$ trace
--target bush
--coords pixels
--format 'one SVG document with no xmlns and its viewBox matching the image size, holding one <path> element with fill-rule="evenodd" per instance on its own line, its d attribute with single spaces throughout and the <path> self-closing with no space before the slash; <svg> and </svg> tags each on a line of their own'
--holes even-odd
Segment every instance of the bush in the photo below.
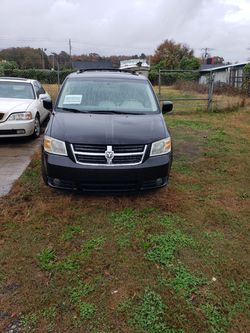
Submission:
<svg viewBox="0 0 250 333">
<path fill-rule="evenodd" d="M 198 81 L 200 74 L 197 70 L 197 72 L 188 72 L 182 71 L 184 72 L 166 72 L 161 73 L 161 84 L 164 85 L 172 85 L 176 83 L 178 81 Z M 159 76 L 159 72 L 155 70 L 151 70 L 149 73 L 149 78 L 150 82 L 154 85 L 158 84 Z"/>
<path fill-rule="evenodd" d="M 248 63 L 248 64 L 244 66 L 243 72 L 244 74 L 243 87 L 244 91 L 250 95 L 250 63 Z"/>
<path fill-rule="evenodd" d="M 16 62 L 14 61 L 1 61 L 0 64 L 0 69 L 4 71 L 5 70 L 11 70 L 18 69 L 18 66 Z"/>
<path fill-rule="evenodd" d="M 30 69 L 3 69 L 1 73 L 1 66 L 0 68 L 0 75 L 2 76 L 15 77 L 21 77 L 29 79 L 34 79 L 39 81 L 43 83 L 52 84 L 58 83 L 57 82 L 57 71 L 48 70 Z M 59 75 L 60 79 L 60 83 L 62 83 L 66 77 L 66 76 L 75 71 L 76 70 L 62 70 Z"/>
</svg>

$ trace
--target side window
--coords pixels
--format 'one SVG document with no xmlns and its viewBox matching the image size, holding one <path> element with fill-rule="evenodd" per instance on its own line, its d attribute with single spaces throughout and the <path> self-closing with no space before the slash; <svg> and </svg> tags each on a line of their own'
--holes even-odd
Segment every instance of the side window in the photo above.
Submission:
<svg viewBox="0 0 250 333">
<path fill-rule="evenodd" d="M 39 94 L 45 94 L 46 93 L 44 89 L 40 83 L 38 82 L 37 81 L 39 88 Z"/>
<path fill-rule="evenodd" d="M 39 87 L 37 82 L 34 82 L 34 83 L 35 92 L 38 99 L 40 92 L 39 91 Z"/>
</svg>

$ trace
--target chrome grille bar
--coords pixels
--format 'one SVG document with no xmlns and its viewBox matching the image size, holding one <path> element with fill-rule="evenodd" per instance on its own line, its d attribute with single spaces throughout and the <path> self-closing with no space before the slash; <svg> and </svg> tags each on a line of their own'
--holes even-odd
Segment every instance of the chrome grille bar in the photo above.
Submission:
<svg viewBox="0 0 250 333">
<path fill-rule="evenodd" d="M 123 152 L 116 153 L 111 145 L 104 146 L 106 151 L 112 152 L 113 157 L 111 161 L 106 158 L 106 152 L 104 153 L 91 152 L 91 145 L 85 145 L 88 146 L 87 151 L 82 151 L 82 149 L 76 150 L 82 145 L 78 144 L 71 144 L 70 146 L 76 163 L 81 165 L 98 166 L 111 166 L 109 167 L 116 166 L 137 165 L 142 163 L 147 149 L 147 145 L 143 145 L 139 146 L 142 150 L 138 152 L 134 152 L 133 145 L 130 145 L 132 152 L 128 152 L 129 145 L 124 146 L 126 152 L 122 153 Z M 122 151 L 123 145 L 115 145 L 115 147 L 118 147 L 117 151 Z M 93 145 L 93 151 L 95 151 L 95 147 L 101 145 Z M 86 161 L 84 161 L 84 156 L 86 156 Z M 121 164 L 121 157 L 123 162 Z M 104 163 L 100 163 L 101 160 Z M 96 156 L 96 161 L 94 160 Z M 138 150 L 138 145 L 137 148 Z"/>
</svg>

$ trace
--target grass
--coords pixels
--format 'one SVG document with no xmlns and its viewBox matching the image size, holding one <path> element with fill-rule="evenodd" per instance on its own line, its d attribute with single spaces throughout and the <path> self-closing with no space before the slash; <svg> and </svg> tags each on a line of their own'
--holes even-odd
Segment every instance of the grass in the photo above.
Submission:
<svg viewBox="0 0 250 333">
<path fill-rule="evenodd" d="M 177 229 L 169 233 L 165 233 L 160 235 L 149 236 L 149 246 L 148 244 L 149 249 L 145 256 L 148 260 L 153 262 L 161 264 L 165 266 L 169 266 L 174 256 L 174 253 L 179 249 L 183 247 L 192 246 L 193 242 L 192 238 L 191 238 Z"/>
<path fill-rule="evenodd" d="M 248 332 L 250 327 L 249 240 L 249 219 L 250 213 L 249 176 L 250 172 L 249 139 L 249 108 L 245 107 L 236 112 L 207 114 L 200 111 L 168 114 L 165 118 L 173 137 L 175 159 L 173 163 L 169 187 L 155 192 L 118 196 L 100 196 L 58 192 L 44 186 L 40 174 L 40 155 L 36 154 L 29 167 L 8 196 L 0 199 L 0 310 L 6 314 L 0 321 L 0 331 L 5 332 L 7 326 L 18 319 L 24 332 L 143 333 L 221 333 Z"/>
<path fill-rule="evenodd" d="M 79 302 L 79 301 L 82 297 L 87 295 L 93 291 L 94 291 L 94 286 L 88 283 L 84 283 L 81 281 L 79 281 L 76 287 L 69 287 L 68 290 L 71 303 L 73 303 L 74 304 Z"/>
<path fill-rule="evenodd" d="M 162 300 L 161 296 L 155 292 L 149 289 L 146 289 L 142 298 L 139 303 L 139 304 L 135 310 L 135 314 L 133 315 L 133 319 L 132 323 L 139 328 L 150 333 L 158 333 L 165 332 L 169 331 L 164 321 L 164 314 L 166 307 Z"/>
<path fill-rule="evenodd" d="M 193 98 L 202 99 L 207 99 L 208 97 L 207 93 L 200 93 L 189 88 L 186 84 L 184 88 L 180 86 L 180 90 L 176 87 L 170 86 L 161 86 L 161 99 L 173 100 L 174 104 L 174 111 L 179 114 L 186 113 L 194 112 L 199 114 L 202 112 L 207 111 L 207 100 L 188 100 Z M 213 112 L 238 112 L 242 106 L 250 106 L 250 99 L 243 96 L 237 95 L 233 96 L 218 94 L 213 94 Z M 158 88 L 156 85 L 154 88 L 156 93 L 158 94 Z M 179 98 L 186 99 L 181 101 L 175 100 Z M 192 87 L 192 85 L 189 86 Z"/>
</svg>

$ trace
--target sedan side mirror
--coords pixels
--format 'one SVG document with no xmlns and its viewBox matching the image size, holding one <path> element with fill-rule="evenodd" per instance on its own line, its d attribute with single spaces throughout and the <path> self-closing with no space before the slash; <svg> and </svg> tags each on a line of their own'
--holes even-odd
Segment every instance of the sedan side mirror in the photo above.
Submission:
<svg viewBox="0 0 250 333">
<path fill-rule="evenodd" d="M 173 103 L 169 101 L 164 101 L 162 107 L 162 111 L 163 115 L 165 113 L 171 112 L 173 108 Z"/>
<path fill-rule="evenodd" d="M 43 101 L 43 107 L 48 110 L 51 111 L 52 111 L 53 107 L 53 105 L 52 100 L 46 99 L 44 100 Z"/>
</svg>

